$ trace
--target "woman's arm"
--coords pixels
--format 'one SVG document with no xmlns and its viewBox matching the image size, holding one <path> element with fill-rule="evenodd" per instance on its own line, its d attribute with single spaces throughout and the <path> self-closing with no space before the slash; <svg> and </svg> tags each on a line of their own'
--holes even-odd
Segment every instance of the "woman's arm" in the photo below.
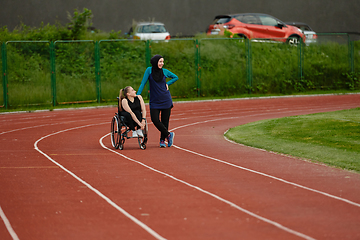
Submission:
<svg viewBox="0 0 360 240">
<path fill-rule="evenodd" d="M 142 117 L 143 119 L 146 118 L 146 109 L 144 101 L 141 95 L 137 95 L 138 99 L 139 97 L 141 107 Z"/>
<path fill-rule="evenodd" d="M 166 69 L 163 68 L 163 72 L 166 77 L 167 78 L 171 78 L 171 80 L 167 82 L 167 85 L 170 85 L 177 81 L 179 79 L 177 75 L 176 75 L 170 71 Z"/>
<path fill-rule="evenodd" d="M 139 126 L 142 128 L 140 129 L 144 129 L 146 124 L 146 109 L 144 101 L 141 95 L 136 96 L 139 98 L 141 107 L 142 118 L 141 123 Z"/>
<path fill-rule="evenodd" d="M 138 120 L 136 116 L 131 109 L 128 104 L 127 100 L 124 98 L 122 101 L 122 106 L 123 110 L 127 111 L 126 112 L 130 113 L 130 114 L 132 118 L 138 125 L 142 127 L 142 123 Z"/>
<path fill-rule="evenodd" d="M 143 76 L 143 78 L 140 86 L 137 92 L 137 95 L 141 95 L 142 92 L 144 87 L 145 87 L 146 84 L 151 73 L 151 69 L 153 68 L 149 67 L 148 67 L 145 72 Z"/>
</svg>

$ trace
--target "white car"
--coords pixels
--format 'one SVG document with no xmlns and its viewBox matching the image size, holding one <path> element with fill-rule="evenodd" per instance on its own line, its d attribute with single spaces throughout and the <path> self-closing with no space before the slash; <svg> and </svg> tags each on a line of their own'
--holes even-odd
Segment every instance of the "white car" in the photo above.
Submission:
<svg viewBox="0 0 360 240">
<path fill-rule="evenodd" d="M 166 29 L 163 23 L 157 22 L 142 22 L 137 24 L 136 25 L 133 29 L 133 26 L 129 31 L 128 35 L 133 39 L 148 40 L 170 40 L 170 34 Z"/>
<path fill-rule="evenodd" d="M 302 30 L 302 31 L 305 35 L 306 38 L 305 43 L 307 46 L 313 43 L 316 43 L 317 41 L 317 36 L 316 32 L 313 31 L 310 26 L 305 23 L 299 22 L 286 22 L 287 25 L 291 25 L 297 27 Z"/>
</svg>

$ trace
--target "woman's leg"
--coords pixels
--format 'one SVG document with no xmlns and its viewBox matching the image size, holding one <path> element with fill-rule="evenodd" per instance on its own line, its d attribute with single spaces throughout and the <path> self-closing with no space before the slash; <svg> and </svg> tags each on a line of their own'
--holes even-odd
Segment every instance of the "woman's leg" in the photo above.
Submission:
<svg viewBox="0 0 360 240">
<path fill-rule="evenodd" d="M 168 137 L 169 135 L 168 129 L 169 127 L 169 121 L 171 113 L 171 108 L 167 109 L 165 109 L 161 110 L 161 121 L 165 127 L 167 131 L 163 136 L 163 132 L 161 135 L 164 139 Z"/>
<path fill-rule="evenodd" d="M 133 120 L 130 113 L 126 112 L 127 111 L 122 111 L 121 113 L 120 111 L 120 115 L 125 117 L 126 121 L 126 123 L 128 126 L 130 130 L 135 130 L 135 126 L 137 125 Z"/>
<path fill-rule="evenodd" d="M 159 117 L 161 111 L 161 118 L 163 121 L 163 110 L 157 109 L 150 109 L 150 112 L 151 120 L 155 126 L 161 133 L 160 141 L 161 140 L 165 140 L 165 139 L 169 134 L 167 127 L 165 127 L 164 123 L 162 121 L 161 122 Z M 168 127 L 168 119 L 167 121 L 167 125 Z M 168 118 L 169 120 L 169 115 Z"/>
</svg>

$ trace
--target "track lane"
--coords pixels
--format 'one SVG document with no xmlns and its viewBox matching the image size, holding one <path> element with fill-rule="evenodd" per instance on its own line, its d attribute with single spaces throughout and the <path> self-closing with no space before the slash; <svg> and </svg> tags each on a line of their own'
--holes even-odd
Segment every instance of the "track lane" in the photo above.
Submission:
<svg viewBox="0 0 360 240">
<path fill-rule="evenodd" d="M 190 236 L 213 236 L 213 239 L 219 239 L 214 236 L 220 237 L 222 230 L 230 230 L 227 234 L 229 239 L 239 235 L 246 236 L 253 239 L 266 236 L 276 239 L 276 236 L 280 237 L 282 233 L 272 228 L 268 228 L 260 223 L 254 223 L 252 219 L 248 220 L 251 224 L 246 223 L 247 216 L 237 214 L 230 210 L 223 210 L 227 208 L 220 204 L 211 201 L 209 202 L 202 200 L 197 202 L 202 202 L 197 205 L 196 201 L 191 200 L 192 204 L 188 205 L 187 201 L 193 198 L 198 200 L 204 198 L 197 194 L 191 193 L 189 196 L 188 189 L 166 181 L 166 184 L 160 179 L 152 174 L 146 173 L 146 176 L 150 176 L 154 179 L 149 183 L 150 180 L 138 179 L 139 174 L 144 175 L 143 169 L 138 169 L 133 175 L 128 173 L 134 171 L 134 166 L 131 164 L 125 163 L 118 158 L 114 158 L 97 150 L 92 138 L 103 136 L 104 131 L 108 131 L 109 127 L 105 125 L 96 130 L 91 129 L 86 131 L 75 134 L 64 135 L 58 138 L 54 138 L 49 142 L 44 142 L 42 146 L 49 150 L 49 154 L 63 162 L 77 171 L 81 175 L 93 180 L 92 181 L 96 184 L 102 188 L 100 189 L 105 189 L 109 196 L 114 196 L 116 200 L 127 205 L 142 218 L 149 222 L 149 225 L 153 226 L 167 233 L 165 235 L 170 236 L 170 239 L 181 239 L 181 236 L 186 236 L 190 239 L 195 239 Z M 199 170 L 194 166 L 190 166 L 195 163 L 193 162 L 200 163 L 204 161 L 201 159 L 190 160 L 188 156 L 182 157 L 180 155 L 175 149 L 167 149 L 161 154 L 165 157 L 157 160 L 159 151 L 158 147 L 156 130 L 152 129 L 150 130 L 155 134 L 151 135 L 150 141 L 148 145 L 148 149 L 144 151 L 139 150 L 137 144 L 131 142 L 131 140 L 126 143 L 124 153 L 125 151 L 127 155 L 134 156 L 142 161 L 147 161 L 151 160 L 151 164 L 162 167 L 165 171 L 173 173 L 179 176 L 183 176 L 182 174 L 188 178 L 193 177 L 195 182 L 200 182 L 211 175 L 218 174 L 218 166 L 205 162 L 198 166 Z M 192 103 L 186 104 L 185 108 L 181 108 L 182 103 L 177 105 L 173 112 L 171 123 L 173 128 L 189 121 L 189 123 L 199 120 L 199 117 L 203 118 L 203 115 L 218 117 L 216 114 L 226 114 L 238 109 L 242 111 L 241 113 L 247 112 L 249 113 L 256 110 L 256 105 L 249 104 L 249 106 L 245 108 L 238 108 L 228 107 L 222 108 L 220 103 L 214 102 L 212 103 L 198 104 L 194 104 L 194 106 L 201 105 L 205 110 L 211 105 L 216 105 L 212 110 L 211 108 L 210 115 L 207 111 L 201 110 L 201 114 L 196 114 L 196 111 L 186 111 L 191 107 Z M 105 184 L 98 184 L 102 182 L 102 180 L 109 179 L 117 176 L 115 170 L 126 168 L 122 171 L 120 176 L 124 175 L 129 177 L 126 181 L 125 178 L 121 186 L 125 188 L 127 184 L 128 186 L 133 184 L 128 182 L 135 179 L 134 187 L 139 188 L 142 184 L 150 188 L 141 190 L 148 191 L 153 194 L 152 190 L 162 190 L 157 192 L 158 194 L 156 198 L 159 203 L 158 203 L 151 198 L 151 194 L 145 196 L 136 190 L 129 188 L 123 191 L 126 196 L 125 200 L 121 197 L 121 193 L 117 193 L 112 190 L 118 185 L 118 183 L 109 185 Z M 181 143 L 181 146 L 185 146 L 196 147 L 195 143 L 200 141 L 193 136 L 196 136 L 202 128 L 197 129 L 196 127 L 189 129 L 176 130 L 176 143 Z M 222 127 L 227 127 L 227 124 L 235 124 L 231 120 L 230 122 L 220 126 L 210 125 L 208 130 L 217 130 L 209 135 L 201 134 L 198 135 L 203 135 L 202 141 L 212 140 L 209 138 L 215 136 L 219 143 L 218 149 L 221 149 L 224 145 L 228 147 L 223 138 L 221 138 L 223 131 Z M 280 101 L 273 101 L 273 103 L 268 105 L 264 105 L 259 108 L 261 112 L 268 113 L 277 109 L 294 109 L 296 106 L 288 107 Z M 250 161 L 243 159 L 242 163 L 253 165 L 259 168 L 263 167 L 260 160 L 255 156 L 255 164 L 253 159 Z M 177 189 L 181 189 L 181 194 L 177 193 L 170 195 L 168 199 L 162 200 L 163 191 L 169 195 L 168 188 Z M 189 217 L 185 220 L 181 217 L 184 213 L 178 213 L 179 209 L 191 209 L 192 211 L 186 213 L 193 217 Z M 159 206 L 165 204 L 169 204 L 167 210 L 172 213 L 170 217 L 168 214 L 164 216 L 163 211 Z M 67 126 L 59 122 L 62 125 L 54 129 L 43 127 L 40 129 L 49 129 L 48 132 L 66 128 Z M 138 205 L 146 206 L 146 209 L 157 209 L 155 210 L 147 211 L 149 215 L 138 209 Z M 128 197 L 137 201 L 137 205 L 133 207 L 128 201 Z M 183 203 L 170 204 L 174 199 L 174 197 L 183 200 Z M 82 143 L 85 146 L 81 146 L 81 140 L 76 140 L 80 137 L 86 137 L 90 138 Z M 221 151 L 216 151 L 213 146 L 211 157 L 221 153 Z M 214 186 L 214 189 L 222 194 L 224 190 L 219 185 L 218 187 Z M 196 176 L 202 169 L 202 165 L 207 172 L 203 173 L 204 176 Z M 261 233 L 255 233 L 259 227 L 267 234 L 263 235 Z M 207 152 L 204 147 L 206 144 L 200 145 L 200 150 Z M 234 192 L 232 197 L 236 200 L 240 199 Z M 88 120 L 92 118 L 101 111 L 100 111 L 93 115 L 87 116 Z M 323 101 L 322 105 L 332 105 L 327 101 Z M 265 101 L 260 100 L 254 100 L 260 105 Z M 219 173 L 219 178 L 230 177 Z M 179 224 L 176 226 L 171 226 L 170 221 Z M 223 226 L 219 225 L 219 222 L 228 224 L 228 226 Z M 282 237 L 288 239 L 292 237 L 285 234 Z M 310 180 L 301 178 L 299 181 L 306 181 L 311 182 Z M 317 107 L 315 103 L 309 106 L 309 108 Z M 223 171 L 225 173 L 233 170 L 228 170 L 225 167 Z M 233 229 L 240 226 L 241 229 L 237 231 Z M 106 120 L 109 126 L 111 117 Z M 110 165 L 109 167 L 105 167 L 104 158 L 106 159 L 106 165 Z M 87 166 L 91 165 L 88 169 L 84 169 L 85 164 Z M 250 151 L 246 148 L 242 148 L 245 152 Z M 302 103 L 298 103 L 297 106 L 304 106 Z M 101 169 L 100 173 L 96 171 L 96 168 Z M 198 223 L 203 220 L 204 226 Z M 246 120 L 250 120 L 254 118 L 250 116 Z M 194 142 L 188 140 L 190 138 L 194 138 Z M 239 161 L 236 157 L 231 161 Z M 222 220 L 220 221 L 215 221 L 216 217 Z M 186 175 L 190 168 L 192 174 L 189 173 Z M 286 156 L 284 162 L 289 161 Z M 275 214 L 280 215 L 281 211 L 279 211 Z M 157 185 L 151 186 L 159 181 L 160 181 Z M 189 116 L 192 112 L 195 116 Z M 262 117 L 268 117 L 271 115 L 265 115 Z M 104 177 L 110 172 L 110 176 Z M 264 207 L 260 209 L 263 212 L 265 208 Z M 110 231 L 114 231 L 114 228 L 110 228 Z M 317 230 L 310 229 L 309 232 Z M 286 169 L 289 170 L 293 168 L 289 167 Z M 330 176 L 327 178 L 332 178 L 335 176 Z M 171 216 L 175 218 L 171 221 Z M 141 155 L 146 153 L 145 157 Z M 223 211 L 221 214 L 217 211 Z M 271 192 L 269 195 L 274 196 Z M 208 213 L 210 208 L 211 214 Z M 163 161 L 165 159 L 171 161 Z M 235 182 L 242 181 L 243 180 L 238 180 Z M 337 186 L 341 186 L 340 182 Z M 356 196 L 356 192 L 352 195 Z M 299 221 L 295 219 L 295 223 Z M 270 231 L 271 235 L 267 235 Z M 79 236 L 82 236 L 79 231 Z M 280 163 L 282 161 L 276 160 Z M 167 187 L 163 188 L 165 184 Z M 251 190 L 249 195 L 251 197 Z M 275 105 L 272 108 L 271 105 Z M 84 124 L 87 121 L 83 121 Z M 61 141 L 67 141 L 65 143 Z M 175 161 L 176 158 L 179 161 Z M 89 199 L 93 199 L 90 196 Z M 282 199 L 286 201 L 286 198 Z M 276 210 L 280 210 L 277 207 Z M 178 229 L 182 226 L 182 229 Z M 243 101 L 238 102 L 243 103 Z"/>
<path fill-rule="evenodd" d="M 127 182 L 128 185 L 133 184 L 135 185 L 132 187 L 127 186 L 129 192 L 127 192 L 123 189 L 125 185 L 116 186 L 119 180 L 113 185 L 111 189 L 105 188 L 105 192 L 110 190 L 111 194 L 107 193 L 106 195 L 111 195 L 115 200 L 113 201 L 126 201 L 123 203 L 128 204 L 128 198 L 133 199 L 142 198 L 141 195 L 147 195 L 146 193 L 150 191 L 153 195 L 159 196 L 159 198 L 153 199 L 148 199 L 140 204 L 141 208 L 155 208 L 155 212 L 150 211 L 150 216 L 154 215 L 159 220 L 155 220 L 160 222 L 165 217 L 166 213 L 170 213 L 173 219 L 172 214 L 176 214 L 176 210 L 181 209 L 186 207 L 188 201 L 183 201 L 186 205 L 182 207 L 178 207 L 178 202 L 174 207 L 172 203 L 174 199 L 178 199 L 183 196 L 187 196 L 186 191 L 190 191 L 186 188 L 180 192 L 185 191 L 184 193 L 179 194 L 178 190 L 173 194 L 172 198 L 168 199 L 160 200 L 162 195 L 163 196 L 165 192 L 167 197 L 171 194 L 171 191 L 169 192 L 170 187 L 166 184 L 164 189 L 164 182 L 161 177 L 157 184 L 155 179 L 158 179 L 158 176 L 149 176 L 148 173 L 146 179 L 137 179 L 138 173 L 136 179 L 132 179 L 132 183 Z M 62 158 L 62 154 L 56 154 L 51 152 L 60 152 L 56 150 L 50 150 L 51 148 L 49 145 L 49 155 L 57 159 L 57 161 L 63 162 L 63 164 L 69 166 L 66 168 L 71 168 L 75 172 L 79 172 L 76 174 L 85 175 L 80 172 L 81 164 L 78 160 L 84 160 L 77 158 L 75 161 L 66 157 Z M 173 235 L 180 239 L 184 237 L 184 232 L 181 227 L 180 230 L 178 226 L 182 224 L 175 225 L 171 222 L 167 222 L 165 227 L 161 228 L 162 231 L 170 230 Z M 93 181 L 91 176 L 97 175 L 95 182 L 99 182 L 100 178 L 102 182 L 109 182 L 113 181 L 111 176 L 106 176 L 102 175 L 101 178 L 99 174 L 94 168 L 90 174 L 91 167 L 87 167 L 87 181 Z M 69 141 L 61 141 L 62 143 L 59 147 L 67 152 L 70 148 L 79 149 L 76 151 L 83 151 L 81 145 L 77 146 L 73 146 L 74 142 L 69 143 Z M 68 139 L 72 139 L 76 133 L 66 132 L 61 135 L 54 135 L 55 138 L 59 137 Z M 197 230 L 191 233 L 192 236 L 201 236 L 208 231 L 208 223 L 205 229 L 200 230 L 202 231 Z M 113 192 L 113 189 L 122 189 L 121 196 L 125 195 L 127 197 L 125 199 L 119 198 L 121 199 L 116 200 L 116 193 Z M 208 208 L 204 208 L 201 212 L 199 208 L 198 211 L 208 215 Z M 163 209 L 165 205 L 168 206 L 168 209 L 159 213 L 158 208 Z M 218 234 L 223 234 L 222 232 L 218 232 L 217 234 L 212 236 L 213 239 L 217 239 L 219 238 Z M 203 218 L 203 214 L 196 213 L 196 216 L 201 219 Z M 86 159 L 87 163 L 91 157 L 87 155 Z M 186 221 L 185 225 L 188 226 L 191 221 Z M 46 146 L 43 144 L 41 148 L 46 150 Z M 138 189 L 140 184 L 142 187 L 137 193 L 137 187 Z M 84 156 L 84 153 L 79 153 L 78 156 Z M 122 169 L 123 167 L 116 166 L 116 169 Z M 151 203 L 149 207 L 144 207 L 143 204 L 147 205 Z M 133 166 L 131 166 L 131 171 L 135 171 Z M 277 236 L 281 235 L 283 233 L 276 233 Z M 182 217 L 177 220 L 184 221 Z M 137 206 L 131 211 L 136 211 Z M 171 180 L 170 182 L 171 186 L 174 184 Z M 232 234 L 235 232 L 227 230 Z M 53 141 L 58 142 L 56 139 L 53 139 Z M 154 194 L 154 192 L 159 192 L 158 194 Z M 66 137 L 67 133 L 70 137 Z M 82 144 L 83 146 L 87 146 L 86 144 Z M 105 172 L 109 173 L 109 170 L 105 171 Z M 176 189 L 180 188 L 177 185 Z M 131 203 L 128 207 L 131 208 Z M 79 162 L 79 165 L 75 162 Z M 142 172 L 142 168 L 139 170 Z M 122 175 L 126 175 L 124 172 Z M 184 189 L 184 186 L 180 187 Z M 137 151 L 139 151 L 137 146 Z M 162 225 L 165 223 L 160 223 Z M 150 184 L 147 182 L 150 181 Z M 102 185 L 101 188 L 104 188 Z M 176 218 L 173 220 L 176 221 Z M 214 203 L 210 205 L 216 204 Z M 255 232 L 254 230 L 251 232 Z"/>
<path fill-rule="evenodd" d="M 272 225 L 280 229 L 296 236 L 300 237 L 304 239 L 313 239 L 311 237 L 301 233 L 288 228 L 278 223 L 247 210 L 234 203 L 219 196 L 211 192 L 205 190 L 200 187 L 180 179 L 174 176 L 158 170 L 151 167 L 136 160 L 129 158 L 122 154 L 110 149 L 103 144 L 102 139 L 108 135 L 106 135 L 101 139 L 100 140 L 100 144 L 106 149 L 127 159 L 128 160 L 136 163 L 155 172 L 170 178 L 175 181 L 176 181 L 207 195 L 216 199 L 230 206 L 255 218 L 264 222 Z"/>
<path fill-rule="evenodd" d="M 343 106 L 338 109 L 336 107 L 334 108 L 324 108 L 311 110 L 311 111 L 316 112 L 326 111 L 333 110 L 337 110 L 345 108 L 349 108 L 348 104 L 347 106 Z M 200 140 L 196 141 L 197 140 L 193 141 L 189 142 L 190 141 L 186 141 L 186 139 L 182 139 L 181 143 L 187 143 L 193 147 L 193 148 L 200 149 L 206 149 L 204 148 L 203 148 L 197 144 L 194 145 L 194 142 L 200 142 L 198 141 Z M 357 195 L 357 199 L 359 199 L 358 196 L 358 191 L 356 191 L 358 184 L 356 186 L 356 184 L 351 186 L 353 186 L 353 188 L 349 190 L 352 191 L 350 190 L 355 190 L 355 191 Z M 346 173 L 347 174 L 343 177 L 347 177 L 349 176 L 345 176 L 350 174 Z M 217 147 L 216 149 L 221 149 L 221 147 Z M 198 135 L 199 131 L 198 131 L 193 131 L 196 132 Z M 326 228 L 328 226 L 321 226 Z M 294 115 L 294 113 L 293 113 L 289 115 Z M 355 175 L 355 179 L 357 176 L 358 175 Z M 357 183 L 358 183 L 359 178 L 358 180 L 357 178 Z M 359 106 L 357 105 L 355 103 L 355 106 Z M 353 105 L 349 107 L 353 107 L 354 105 Z M 308 111 L 307 113 L 312 113 Z M 358 220 L 356 217 L 355 220 Z M 286 114 L 284 115 L 288 115 L 290 114 Z M 178 141 L 178 138 L 177 139 L 176 141 Z M 302 162 L 304 161 L 299 161 Z M 345 226 L 340 226 L 343 227 Z M 189 132 L 188 130 L 187 132 Z M 176 136 L 178 137 L 178 135 Z M 338 183 L 337 185 L 339 185 Z M 345 180 L 346 182 L 346 179 Z M 356 183 L 356 180 L 355 181 Z"/>
</svg>

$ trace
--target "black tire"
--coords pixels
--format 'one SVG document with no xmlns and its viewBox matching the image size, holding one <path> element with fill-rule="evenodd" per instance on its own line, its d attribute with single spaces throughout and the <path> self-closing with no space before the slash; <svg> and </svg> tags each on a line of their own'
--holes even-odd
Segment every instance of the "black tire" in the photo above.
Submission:
<svg viewBox="0 0 360 240">
<path fill-rule="evenodd" d="M 242 38 L 247 39 L 246 35 L 242 34 L 238 33 L 240 34 L 234 34 L 237 35 L 237 38 Z"/>
<path fill-rule="evenodd" d="M 145 148 L 146 150 L 146 146 L 147 138 L 146 134 L 144 134 L 144 137 L 138 137 L 138 141 L 140 148 L 144 150 Z"/>
<path fill-rule="evenodd" d="M 143 143 L 146 144 L 148 139 L 147 136 L 147 134 L 144 134 L 144 139 Z"/>
<path fill-rule="evenodd" d="M 243 42 L 247 40 L 247 39 L 246 35 L 239 33 L 240 34 L 235 34 L 236 38 L 240 38 L 239 42 Z"/>
<path fill-rule="evenodd" d="M 119 130 L 119 121 L 117 116 L 115 116 L 112 118 L 111 129 L 111 140 L 112 146 L 116 149 L 120 148 L 119 147 L 119 145 L 121 138 L 121 134 Z"/>
<path fill-rule="evenodd" d="M 119 133 L 120 131 L 119 147 L 120 150 L 123 150 L 124 148 L 125 138 L 126 140 L 127 135 L 126 130 L 127 132 L 127 127 L 125 125 L 121 124 L 120 123 Z"/>
<path fill-rule="evenodd" d="M 122 142 L 119 144 L 119 149 L 122 150 L 124 149 L 124 141 L 123 140 L 119 140 Z"/>
<path fill-rule="evenodd" d="M 301 43 L 301 37 L 297 36 L 291 36 L 287 39 L 286 43 L 287 41 L 287 44 L 294 46 L 296 46 Z"/>
</svg>

